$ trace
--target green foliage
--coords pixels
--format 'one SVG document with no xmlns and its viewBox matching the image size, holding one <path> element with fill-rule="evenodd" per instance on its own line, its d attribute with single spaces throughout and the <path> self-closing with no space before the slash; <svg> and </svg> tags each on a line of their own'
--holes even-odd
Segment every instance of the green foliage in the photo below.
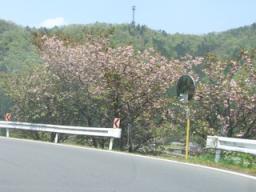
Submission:
<svg viewBox="0 0 256 192">
<path fill-rule="evenodd" d="M 251 154 L 235 152 L 227 151 L 222 151 L 221 156 L 221 158 L 219 164 L 232 166 L 233 165 L 242 168 L 251 168 L 256 169 L 256 160 L 255 156 L 251 155 Z M 208 151 L 203 153 L 193 158 L 195 160 L 202 162 L 210 163 L 214 163 L 215 158 L 215 154 L 214 151 L 210 150 Z"/>
<path fill-rule="evenodd" d="M 26 69 L 33 65 L 40 63 L 40 58 L 37 51 L 36 47 L 32 44 L 32 39 L 31 35 L 26 29 L 4 21 L 0 20 L 0 71 L 9 72 L 13 72 Z"/>
<path fill-rule="evenodd" d="M 36 46 L 32 44 L 32 37 L 29 31 L 22 27 L 16 25 L 12 23 L 0 20 L 0 77 L 1 81 L 0 86 L 0 117 L 3 117 L 4 113 L 6 113 L 12 105 L 12 103 L 9 97 L 5 95 L 3 91 L 2 86 L 4 86 L 3 82 L 6 78 L 6 74 L 19 72 L 20 71 L 25 71 L 34 65 L 41 63 L 41 60 L 38 53 Z"/>
<path fill-rule="evenodd" d="M 9 23 L 2 20 L 0 22 L 0 70 L 18 70 L 24 65 L 29 65 L 34 63 L 38 63 L 39 59 L 35 46 L 32 43 L 40 47 L 40 40 L 43 35 L 51 36 L 55 35 L 64 40 L 73 43 L 83 44 L 83 42 L 88 41 L 88 36 L 97 37 L 102 37 L 110 39 L 112 48 L 129 44 L 138 50 L 142 51 L 148 48 L 152 47 L 158 50 L 163 55 L 169 58 L 182 57 L 188 54 L 194 56 L 204 56 L 210 53 L 212 53 L 224 58 L 236 57 L 241 49 L 251 49 L 255 48 L 256 41 L 255 24 L 235 29 L 220 33 L 211 33 L 204 35 L 169 34 L 164 31 L 155 31 L 150 29 L 144 25 L 133 25 L 125 24 L 115 25 L 103 23 L 98 23 L 87 25 L 70 25 L 62 27 L 55 27 L 51 29 L 42 28 L 38 29 L 23 28 L 12 23 Z"/>
<path fill-rule="evenodd" d="M 59 28 L 57 27 L 49 30 L 43 29 L 40 30 L 50 35 L 56 35 L 62 39 L 80 43 L 87 40 L 88 35 L 91 36 L 108 38 L 111 40 L 112 48 L 129 44 L 134 46 L 138 50 L 142 51 L 150 47 L 157 49 L 161 54 L 169 58 L 182 57 L 188 54 L 194 56 L 205 56 L 210 53 L 212 53 L 224 58 L 230 58 L 238 55 L 237 54 L 242 48 L 247 49 L 255 48 L 256 41 L 255 24 L 252 25 L 230 30 L 220 33 L 211 33 L 204 35 L 171 34 L 169 34 L 164 31 L 155 31 L 150 29 L 144 25 L 135 25 L 124 24 L 116 25 L 101 23 L 94 23 L 96 24 L 84 25 L 71 25 Z"/>
</svg>

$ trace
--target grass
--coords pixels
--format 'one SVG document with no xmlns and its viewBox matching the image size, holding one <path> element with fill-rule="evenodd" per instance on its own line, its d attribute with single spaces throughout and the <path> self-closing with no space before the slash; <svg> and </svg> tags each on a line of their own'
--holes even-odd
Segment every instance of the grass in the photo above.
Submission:
<svg viewBox="0 0 256 192">
<path fill-rule="evenodd" d="M 231 158 L 232 157 L 236 158 L 240 156 L 236 153 L 231 152 L 227 152 L 223 154 L 221 160 L 217 163 L 214 162 L 214 154 L 210 152 L 211 153 L 207 153 L 196 156 L 190 156 L 188 160 L 186 160 L 182 157 L 179 157 L 167 155 L 161 155 L 158 157 L 166 159 L 173 160 L 190 163 L 208 166 L 211 167 L 234 171 L 237 172 L 251 175 L 256 176 L 256 157 L 254 157 L 248 154 L 244 154 L 241 156 L 247 156 L 241 158 L 241 161 L 231 161 L 226 159 L 228 159 L 227 157 Z M 253 162 L 249 163 L 245 160 L 249 159 Z M 249 156 L 248 157 L 248 158 L 245 157 Z"/>
</svg>

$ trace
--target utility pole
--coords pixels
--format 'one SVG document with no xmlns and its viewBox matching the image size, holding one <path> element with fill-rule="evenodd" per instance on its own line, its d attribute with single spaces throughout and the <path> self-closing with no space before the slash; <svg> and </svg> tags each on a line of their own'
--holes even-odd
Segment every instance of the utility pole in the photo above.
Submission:
<svg viewBox="0 0 256 192">
<path fill-rule="evenodd" d="M 132 6 L 132 25 L 135 26 L 135 16 L 136 6 Z"/>
</svg>

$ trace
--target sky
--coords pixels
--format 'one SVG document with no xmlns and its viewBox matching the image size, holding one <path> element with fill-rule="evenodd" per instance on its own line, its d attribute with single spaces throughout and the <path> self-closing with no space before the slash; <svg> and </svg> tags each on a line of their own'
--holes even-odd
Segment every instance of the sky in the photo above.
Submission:
<svg viewBox="0 0 256 192">
<path fill-rule="evenodd" d="M 89 24 L 97 22 L 111 23 L 113 24 L 130 23 L 132 20 L 132 6 L 136 5 L 135 20 L 136 24 L 145 25 L 156 30 L 163 30 L 169 33 L 202 34 L 213 32 L 219 32 L 238 27 L 253 24 L 256 20 L 256 0 L 0 0 L 0 19 L 11 21 L 22 26 L 39 27 L 48 27 L 72 24 Z"/>
</svg>

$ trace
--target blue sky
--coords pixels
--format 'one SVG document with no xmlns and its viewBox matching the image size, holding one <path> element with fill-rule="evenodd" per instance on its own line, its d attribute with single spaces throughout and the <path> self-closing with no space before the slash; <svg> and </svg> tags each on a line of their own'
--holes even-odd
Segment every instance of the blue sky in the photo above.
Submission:
<svg viewBox="0 0 256 192">
<path fill-rule="evenodd" d="M 0 18 L 11 21 L 24 26 L 47 26 L 67 24 L 86 24 L 98 22 L 113 23 L 130 23 L 132 18 L 132 13 L 131 9 L 132 5 L 136 5 L 136 23 L 146 25 L 151 28 L 158 30 L 164 30 L 169 33 L 203 34 L 210 32 L 216 32 L 251 24 L 256 21 L 256 0 L 0 0 Z"/>
</svg>

